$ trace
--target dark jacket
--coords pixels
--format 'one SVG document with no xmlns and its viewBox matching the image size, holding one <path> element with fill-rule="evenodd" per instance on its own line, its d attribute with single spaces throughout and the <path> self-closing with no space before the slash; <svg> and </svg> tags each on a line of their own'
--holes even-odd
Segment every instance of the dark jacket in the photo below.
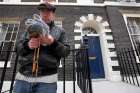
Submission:
<svg viewBox="0 0 140 93">
<path fill-rule="evenodd" d="M 50 75 L 53 74 L 57 73 L 58 65 L 59 67 L 59 62 L 62 57 L 66 57 L 69 53 L 70 48 L 69 45 L 66 44 L 66 35 L 63 29 L 61 29 L 61 28 L 54 25 L 51 28 L 50 34 L 55 38 L 55 40 L 53 44 L 46 46 L 42 46 L 41 44 L 40 48 L 39 63 L 38 61 L 39 66 L 38 71 L 38 76 Z M 17 53 L 19 53 L 19 63 L 20 67 L 19 68 L 19 72 L 26 76 L 32 76 L 32 64 L 33 54 L 34 50 L 31 50 L 28 46 L 29 37 L 27 32 L 25 32 L 19 39 L 16 45 Z"/>
</svg>

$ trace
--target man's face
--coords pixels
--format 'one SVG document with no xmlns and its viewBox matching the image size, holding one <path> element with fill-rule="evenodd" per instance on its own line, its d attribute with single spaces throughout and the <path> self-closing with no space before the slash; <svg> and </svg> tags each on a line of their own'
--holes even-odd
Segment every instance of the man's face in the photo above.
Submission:
<svg viewBox="0 0 140 93">
<path fill-rule="evenodd" d="M 40 11 L 40 15 L 45 22 L 48 23 L 52 21 L 54 21 L 55 15 L 53 14 L 55 13 L 46 9 L 44 9 Z"/>
</svg>

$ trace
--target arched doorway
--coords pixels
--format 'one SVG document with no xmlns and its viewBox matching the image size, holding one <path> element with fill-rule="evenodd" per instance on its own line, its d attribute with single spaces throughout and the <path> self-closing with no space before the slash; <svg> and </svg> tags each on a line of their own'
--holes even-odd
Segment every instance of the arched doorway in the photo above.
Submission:
<svg viewBox="0 0 140 93">
<path fill-rule="evenodd" d="M 90 27 L 86 27 L 82 29 L 83 34 L 85 34 L 85 36 L 83 36 L 83 40 L 85 38 L 87 39 L 88 49 L 89 60 L 91 77 L 93 79 L 105 78 L 104 67 L 102 58 L 102 54 L 100 42 L 100 34 L 98 34 L 96 30 L 94 28 Z"/>
<path fill-rule="evenodd" d="M 93 39 L 97 40 L 96 44 L 97 43 L 100 43 L 100 47 L 102 58 L 102 63 L 104 70 L 105 79 L 113 81 L 119 81 L 121 80 L 120 76 L 120 72 L 118 71 L 113 71 L 113 66 L 118 66 L 118 61 L 116 58 L 114 61 L 113 57 L 117 57 L 115 49 L 115 45 L 113 41 L 112 31 L 111 30 L 109 25 L 107 21 L 103 20 L 103 17 L 99 16 L 95 16 L 94 14 L 89 14 L 86 16 L 81 16 L 78 21 L 75 22 L 75 26 L 74 33 L 76 33 L 74 37 L 75 41 L 75 42 L 82 40 L 85 35 L 87 35 L 89 37 L 97 37 Z M 80 43 L 75 43 L 75 48 L 79 48 L 80 47 Z M 91 29 L 93 29 L 96 31 L 91 31 Z M 93 58 L 94 60 L 94 57 L 91 57 L 91 59 Z M 96 32 L 96 34 L 94 33 L 92 32 Z M 92 43 L 92 40 L 91 41 Z M 93 43 L 92 44 L 93 46 Z"/>
</svg>

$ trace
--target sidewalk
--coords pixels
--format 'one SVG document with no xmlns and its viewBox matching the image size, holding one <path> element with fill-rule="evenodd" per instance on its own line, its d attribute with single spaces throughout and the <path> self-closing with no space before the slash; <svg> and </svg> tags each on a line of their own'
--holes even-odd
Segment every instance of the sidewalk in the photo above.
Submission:
<svg viewBox="0 0 140 93">
<path fill-rule="evenodd" d="M 93 93 L 140 93 L 140 87 L 135 86 L 125 83 L 121 82 L 117 82 L 105 81 L 96 81 L 98 82 L 94 82 L 92 83 L 93 89 Z"/>
</svg>

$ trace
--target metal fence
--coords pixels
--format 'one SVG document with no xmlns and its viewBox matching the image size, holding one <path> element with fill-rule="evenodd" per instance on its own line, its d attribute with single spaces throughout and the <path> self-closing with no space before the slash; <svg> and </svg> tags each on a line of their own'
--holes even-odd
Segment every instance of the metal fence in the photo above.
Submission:
<svg viewBox="0 0 140 93">
<path fill-rule="evenodd" d="M 0 85 L 0 93 L 5 93 L 3 92 L 2 91 L 3 84 L 6 76 L 6 70 L 8 69 L 7 66 L 9 61 L 11 61 L 10 57 L 11 59 L 11 57 L 14 52 L 15 56 L 14 54 L 15 58 L 12 58 L 13 62 L 14 60 L 13 70 L 11 71 L 12 75 L 10 89 L 4 92 L 8 92 L 12 93 L 13 86 L 15 78 L 16 68 L 17 68 L 18 56 L 16 53 L 17 52 L 12 50 L 13 42 L 1 42 L 0 51 L 0 59 L 3 63 L 4 61 L 4 66 L 1 72 L 1 76 L 0 80 L 1 78 Z M 8 45 L 5 49 L 4 46 L 6 45 Z"/>
<path fill-rule="evenodd" d="M 119 61 L 120 69 L 122 80 L 124 82 L 132 84 L 138 86 L 140 86 L 140 58 L 139 53 L 138 51 L 140 50 L 133 50 L 132 48 L 128 48 L 126 49 L 120 49 L 118 52 L 118 57 Z"/>
<path fill-rule="evenodd" d="M 80 88 L 82 91 L 82 93 L 92 93 L 92 86 L 90 77 L 90 73 L 89 60 L 88 53 L 88 49 L 84 49 L 86 48 L 82 49 L 79 51 L 78 52 L 76 55 L 76 57 L 77 61 L 76 59 L 77 67 L 77 83 Z"/>
<path fill-rule="evenodd" d="M 89 66 L 88 53 L 87 48 L 83 47 L 79 49 L 74 49 L 70 50 L 70 51 L 72 55 L 73 72 L 73 93 L 76 93 L 75 89 L 76 87 L 76 82 L 77 84 L 81 90 L 82 93 L 92 93 L 92 86 L 90 76 L 90 70 Z M 12 93 L 13 85 L 15 80 L 15 76 L 17 68 L 18 60 L 18 54 L 17 56 L 16 51 L 13 51 L 11 45 L 12 47 L 12 42 L 9 42 L 9 44 L 7 48 L 5 49 L 7 50 L 3 50 L 4 42 L 1 43 L 0 52 L 0 56 L 4 56 L 4 58 L 2 59 L 4 62 L 4 68 L 2 70 L 0 80 L 1 78 L 0 87 L 0 93 Z M 14 58 L 13 56 L 12 60 L 14 64 L 12 66 L 13 69 L 11 70 L 12 74 L 12 78 L 10 80 L 11 82 L 10 89 L 6 91 L 2 91 L 3 83 L 5 81 L 6 75 L 6 70 L 8 69 L 7 66 L 9 59 L 12 53 L 14 53 Z M 66 60 L 65 59 L 67 58 L 62 58 L 63 68 L 63 93 L 67 92 L 66 91 L 66 85 L 67 87 L 66 83 L 65 74 L 66 76 L 65 70 L 66 70 L 65 66 L 66 64 L 65 65 Z"/>
</svg>

